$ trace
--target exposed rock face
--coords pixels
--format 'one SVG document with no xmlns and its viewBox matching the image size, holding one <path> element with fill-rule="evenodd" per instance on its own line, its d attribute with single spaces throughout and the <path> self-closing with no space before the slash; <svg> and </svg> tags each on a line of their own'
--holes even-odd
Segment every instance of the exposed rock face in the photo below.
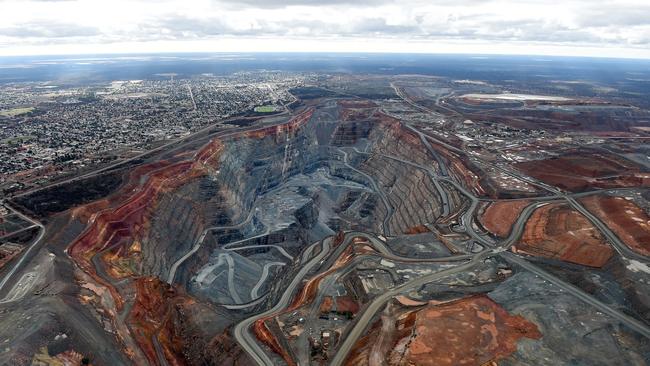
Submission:
<svg viewBox="0 0 650 366">
<path fill-rule="evenodd" d="M 157 364 L 162 357 L 171 365 L 247 365 L 251 362 L 230 336 L 226 327 L 233 320 L 224 314 L 215 314 L 214 310 L 155 278 L 141 277 L 136 282 L 136 300 L 127 320 L 128 324 L 151 364 Z"/>
<path fill-rule="evenodd" d="M 193 314 L 206 303 L 225 304 L 248 302 L 270 290 L 271 296 L 279 292 L 284 283 L 272 281 L 289 269 L 293 261 L 307 245 L 341 230 L 359 229 L 397 234 L 428 231 L 424 224 L 436 221 L 441 216 L 440 199 L 433 181 L 426 169 L 416 169 L 394 159 L 406 159 L 437 170 L 437 164 L 416 134 L 405 128 L 399 121 L 377 112 L 375 104 L 350 102 L 316 109 L 308 108 L 285 123 L 213 140 L 198 151 L 180 153 L 165 160 L 143 165 L 130 172 L 121 189 L 107 198 L 76 208 L 72 218 L 88 225 L 85 231 L 69 246 L 68 253 L 87 276 L 88 286 L 102 289 L 108 298 L 94 306 L 104 308 L 128 355 L 137 361 L 157 363 L 164 358 L 170 363 L 181 364 L 197 359 L 206 364 L 225 362 L 239 363 L 247 360 L 225 331 L 234 321 L 222 307 L 200 316 L 206 320 L 223 310 L 226 321 L 215 328 L 218 332 L 207 332 Z M 310 280 L 294 300 L 295 307 L 312 301 L 322 275 Z M 359 304 L 341 296 L 332 303 L 337 311 L 357 313 Z M 264 339 L 266 324 L 262 321 L 256 324 L 256 335 L 289 360 L 273 339 Z M 225 354 L 203 352 L 196 344 L 224 349 Z M 338 267 L 353 257 L 347 250 L 333 267 Z M 176 287 L 167 285 L 164 281 L 181 284 Z"/>
<path fill-rule="evenodd" d="M 535 210 L 526 224 L 525 230 L 520 243 L 516 244 L 513 249 L 527 254 L 556 259 L 578 264 L 595 267 L 602 267 L 613 254 L 613 249 L 608 245 L 595 227 L 582 215 L 565 204 L 549 204 Z"/>
<path fill-rule="evenodd" d="M 380 186 L 382 191 L 386 192 L 387 200 L 394 211 L 388 223 L 388 233 L 395 235 L 409 231 L 412 227 L 421 226 L 426 223 L 432 222 L 439 218 L 441 213 L 441 203 L 434 184 L 427 172 L 404 164 L 388 157 L 398 158 L 413 161 L 436 170 L 435 162 L 431 157 L 417 135 L 403 127 L 397 120 L 384 115 L 378 114 L 373 121 L 372 128 L 368 134 L 368 140 L 376 142 L 372 146 L 369 157 L 361 164 L 360 169 L 375 178 Z M 386 215 L 386 209 L 380 202 L 377 206 L 375 215 Z"/>
<path fill-rule="evenodd" d="M 381 338 L 386 338 L 386 331 L 393 333 L 394 344 L 384 356 L 387 364 L 394 365 L 481 365 L 500 360 L 517 350 L 517 341 L 523 338 L 538 339 L 542 336 L 535 324 L 520 316 L 513 316 L 486 296 L 481 295 L 438 305 L 430 304 L 418 310 L 399 316 L 394 327 L 382 327 L 382 331 L 371 331 L 368 336 L 361 339 L 346 362 L 347 365 L 372 365 L 373 345 Z"/>
<path fill-rule="evenodd" d="M 178 311 L 196 301 L 185 295 L 179 295 L 175 289 L 161 280 L 166 278 L 172 263 L 189 250 L 205 227 L 219 223 L 229 224 L 243 212 L 243 208 L 251 202 L 239 197 L 247 194 L 254 197 L 255 192 L 237 191 L 233 194 L 226 181 L 222 187 L 211 184 L 223 161 L 222 156 L 224 145 L 221 140 L 215 139 L 185 160 L 149 164 L 134 170 L 121 190 L 108 198 L 74 210 L 74 218 L 88 220 L 88 227 L 69 247 L 68 252 L 80 268 L 90 276 L 91 286 L 108 289 L 111 298 L 98 306 L 106 307 L 105 312 L 110 315 L 120 338 L 124 340 L 126 354 L 138 363 L 158 364 L 163 359 L 172 364 L 184 364 L 194 358 L 187 350 L 194 332 L 179 333 L 183 323 L 192 322 L 192 314 Z M 270 137 L 275 140 L 278 134 L 292 134 L 309 120 L 313 110 L 308 110 L 287 123 L 250 135 L 248 139 Z M 241 359 L 237 346 L 223 338 L 223 347 L 231 350 L 221 358 L 197 357 L 221 365 L 221 360 Z M 134 279 L 127 282 L 115 282 L 120 279 Z M 212 335 L 200 334 L 201 340 Z M 219 342 L 219 338 L 214 338 L 213 342 Z"/>
<path fill-rule="evenodd" d="M 213 339 L 205 347 L 200 349 L 204 354 L 203 359 L 199 358 L 194 359 L 196 365 L 209 365 L 218 366 L 222 365 L 245 366 L 251 366 L 255 364 L 243 351 L 227 332 L 224 332 Z"/>
<path fill-rule="evenodd" d="M 622 158 L 609 155 L 599 154 L 587 151 L 579 151 L 561 156 L 557 158 L 517 163 L 516 167 L 528 175 L 552 185 L 574 192 L 580 192 L 588 189 L 641 186 L 650 186 L 650 174 L 641 172 L 639 167 L 635 164 Z"/>
<path fill-rule="evenodd" d="M 370 118 L 374 111 L 377 106 L 375 102 L 364 100 L 345 100 L 347 101 L 342 101 L 338 104 L 342 107 L 340 115 L 342 121 L 347 121 L 364 120 Z"/>
<path fill-rule="evenodd" d="M 143 277 L 138 279 L 135 285 L 136 289 L 135 302 L 132 309 L 129 313 L 127 321 L 136 340 L 146 356 L 150 364 L 156 364 L 158 360 L 157 352 L 162 353 L 171 364 L 183 364 L 182 348 L 183 340 L 176 337 L 170 324 L 172 307 L 175 302 L 182 300 L 171 286 L 155 278 L 147 278 Z"/>
<path fill-rule="evenodd" d="M 506 237 L 510 232 L 512 226 L 522 211 L 529 203 L 529 201 L 521 200 L 515 201 L 503 201 L 491 203 L 489 205 L 484 211 L 480 219 L 482 225 L 490 232 L 500 237 Z"/>
<path fill-rule="evenodd" d="M 581 201 L 589 211 L 597 216 L 629 247 L 638 253 L 646 256 L 650 255 L 650 218 L 647 213 L 634 203 L 635 202 L 618 197 L 599 195 L 583 198 Z"/>
</svg>

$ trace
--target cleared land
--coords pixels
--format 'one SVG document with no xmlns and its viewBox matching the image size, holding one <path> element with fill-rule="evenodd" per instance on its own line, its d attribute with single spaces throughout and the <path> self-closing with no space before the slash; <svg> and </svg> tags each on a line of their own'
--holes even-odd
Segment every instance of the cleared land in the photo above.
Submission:
<svg viewBox="0 0 650 366">
<path fill-rule="evenodd" d="M 536 210 L 527 223 L 521 242 L 515 246 L 515 250 L 532 255 L 550 258 L 593 267 L 602 267 L 613 254 L 612 248 L 608 246 L 596 228 L 583 215 L 564 204 L 549 204 Z"/>
<path fill-rule="evenodd" d="M 366 362 L 369 354 L 375 354 L 377 350 L 373 345 L 381 340 L 381 336 L 394 339 L 387 354 L 380 354 L 376 359 L 386 360 L 388 365 L 486 365 L 506 357 L 516 351 L 518 342 L 521 338 L 538 339 L 542 336 L 535 324 L 520 316 L 512 315 L 486 296 L 480 295 L 461 299 L 440 305 L 430 304 L 418 310 L 401 316 L 391 327 L 373 328 L 369 335 L 359 340 L 353 355 L 347 360 L 346 365 L 372 364 Z"/>
<path fill-rule="evenodd" d="M 589 151 L 576 151 L 559 157 L 542 160 L 534 160 L 515 164 L 518 169 L 528 175 L 544 182 L 572 192 L 580 192 L 588 189 L 639 186 L 647 186 L 650 182 L 650 174 L 641 172 L 636 164 L 616 156 L 605 154 L 595 154 Z"/>
<path fill-rule="evenodd" d="M 266 105 L 264 106 L 258 106 L 254 108 L 254 111 L 258 113 L 271 113 L 277 111 L 276 106 L 270 105 Z"/>
<path fill-rule="evenodd" d="M 500 237 L 506 237 L 509 233 L 513 224 L 522 211 L 530 202 L 523 200 L 518 201 L 504 201 L 491 203 L 485 210 L 481 218 L 482 225 L 490 232 Z"/>
<path fill-rule="evenodd" d="M 643 209 L 642 209 L 632 201 L 620 197 L 616 197 L 600 195 L 601 196 L 591 196 L 580 200 L 588 210 L 603 220 L 626 245 L 636 252 L 643 255 L 650 255 L 650 218 Z"/>
<path fill-rule="evenodd" d="M 474 99 L 487 100 L 514 100 L 521 101 L 525 100 L 544 101 L 566 101 L 571 100 L 563 97 L 555 96 L 536 95 L 520 94 L 516 94 L 504 93 L 502 94 L 467 94 L 462 96 L 462 98 Z"/>
<path fill-rule="evenodd" d="M 0 110 L 0 116 L 3 117 L 13 117 L 25 114 L 31 113 L 36 108 L 32 107 L 25 107 L 23 108 L 17 108 L 2 110 Z"/>
</svg>

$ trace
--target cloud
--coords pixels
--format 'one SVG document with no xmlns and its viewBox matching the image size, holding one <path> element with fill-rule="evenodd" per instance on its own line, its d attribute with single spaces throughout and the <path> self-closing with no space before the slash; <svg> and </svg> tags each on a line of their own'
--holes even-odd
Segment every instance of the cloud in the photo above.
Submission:
<svg viewBox="0 0 650 366">
<path fill-rule="evenodd" d="M 587 8 L 577 16 L 577 20 L 580 26 L 585 27 L 604 27 L 621 26 L 626 27 L 642 25 L 650 25 L 650 5 L 640 5 L 634 8 L 628 7 L 601 7 Z"/>
<path fill-rule="evenodd" d="M 239 7 L 243 6 L 259 8 L 284 8 L 290 6 L 303 6 L 320 7 L 324 5 L 338 5 L 361 6 L 369 6 L 381 4 L 392 3 L 397 0 L 361 0 L 357 1 L 349 0 L 330 0 L 326 1 L 320 0 L 216 0 L 217 3 L 225 4 L 231 6 Z"/>
<path fill-rule="evenodd" d="M 153 33 L 157 31 L 161 31 L 165 34 L 169 34 L 181 38 L 188 35 L 197 36 L 210 36 L 231 35 L 239 33 L 234 28 L 229 26 L 220 18 L 193 18 L 185 16 L 169 16 L 148 24 L 141 29 Z"/>
<path fill-rule="evenodd" d="M 139 42 L 217 40 L 226 38 L 321 39 L 346 41 L 369 39 L 377 41 L 401 40 L 405 42 L 508 42 L 512 45 L 534 43 L 583 47 L 625 47 L 650 48 L 650 6 L 639 0 L 622 0 L 605 3 L 582 0 L 567 0 L 549 6 L 547 1 L 537 0 L 401 0 L 330 0 L 207 0 L 188 3 L 183 0 L 113 0 L 107 3 L 90 0 L 0 0 L 0 51 L 23 45 L 72 42 L 80 44 Z"/>
<path fill-rule="evenodd" d="M 353 33 L 363 35 L 373 34 L 396 35 L 419 33 L 421 30 L 417 24 L 406 25 L 398 24 L 388 24 L 388 19 L 377 17 L 371 18 L 364 18 L 353 25 Z"/>
<path fill-rule="evenodd" d="M 94 27 L 80 25 L 72 23 L 68 23 L 46 20 L 38 20 L 32 22 L 26 23 L 19 26 L 0 27 L 0 35 L 9 37 L 22 38 L 58 38 L 81 37 L 96 36 L 100 34 L 100 30 Z"/>
</svg>

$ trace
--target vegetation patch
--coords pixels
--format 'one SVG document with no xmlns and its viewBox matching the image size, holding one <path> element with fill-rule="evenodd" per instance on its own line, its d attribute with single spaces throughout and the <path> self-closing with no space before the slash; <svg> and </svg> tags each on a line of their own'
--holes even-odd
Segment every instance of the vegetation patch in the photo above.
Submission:
<svg viewBox="0 0 650 366">
<path fill-rule="evenodd" d="M 14 108 L 10 109 L 0 110 L 0 117 L 13 117 L 22 115 L 30 113 L 34 111 L 36 109 L 33 107 L 25 107 L 23 108 Z"/>
<path fill-rule="evenodd" d="M 254 109 L 255 112 L 260 113 L 272 113 L 276 111 L 277 109 L 277 107 L 273 105 L 266 105 L 262 106 L 256 106 Z"/>
</svg>

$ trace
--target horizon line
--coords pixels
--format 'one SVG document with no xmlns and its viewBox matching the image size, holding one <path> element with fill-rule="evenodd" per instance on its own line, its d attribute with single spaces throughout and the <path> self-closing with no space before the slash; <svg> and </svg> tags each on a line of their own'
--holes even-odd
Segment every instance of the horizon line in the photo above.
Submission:
<svg viewBox="0 0 650 366">
<path fill-rule="evenodd" d="M 650 48 L 624 47 L 613 45 L 578 45 L 520 42 L 486 42 L 478 40 L 463 42 L 406 40 L 392 39 L 291 39 L 265 38 L 221 38 L 212 40 L 133 42 L 96 44 L 78 44 L 34 45 L 15 47 L 0 47 L 0 57 L 92 55 L 208 53 L 303 53 L 380 54 L 478 55 L 487 56 L 501 55 L 505 56 L 574 57 L 650 60 Z"/>
<path fill-rule="evenodd" d="M 0 60 L 5 59 L 35 57 L 61 57 L 65 58 L 81 56 L 90 57 L 94 56 L 108 58 L 111 56 L 151 56 L 174 55 L 220 55 L 235 54 L 239 55 L 250 54 L 279 54 L 326 55 L 395 55 L 428 56 L 459 56 L 480 58 L 499 57 L 537 57 L 587 59 L 614 60 L 645 61 L 650 62 L 650 57 L 632 56 L 590 55 L 582 55 L 534 53 L 497 53 L 453 52 L 425 52 L 375 51 L 349 51 L 345 50 L 335 51 L 310 51 L 288 50 L 274 51 L 268 50 L 250 51 L 246 50 L 220 51 L 209 51 L 205 50 L 189 51 L 179 50 L 181 51 L 149 51 L 133 52 L 129 51 L 99 52 L 55 53 L 0 54 Z"/>
</svg>

